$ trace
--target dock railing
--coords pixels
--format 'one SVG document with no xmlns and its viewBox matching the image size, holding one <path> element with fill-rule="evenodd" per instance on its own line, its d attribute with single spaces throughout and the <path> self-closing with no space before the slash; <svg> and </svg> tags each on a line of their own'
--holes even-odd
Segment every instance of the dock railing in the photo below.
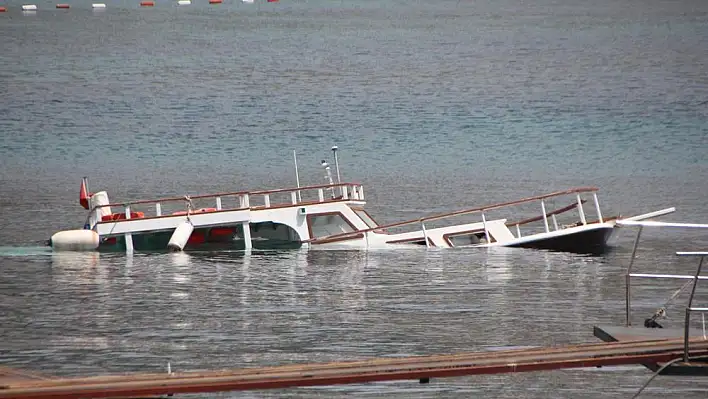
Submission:
<svg viewBox="0 0 708 399">
<path fill-rule="evenodd" d="M 96 206 L 89 211 L 89 215 L 95 215 L 95 220 L 101 222 L 102 208 L 108 207 L 121 209 L 121 213 L 125 215 L 125 219 L 131 219 L 131 212 L 135 210 L 135 206 L 144 207 L 154 207 L 154 213 L 145 217 L 154 217 L 171 216 L 163 214 L 162 206 L 166 203 L 184 203 L 187 209 L 196 210 L 193 201 L 213 200 L 213 209 L 217 211 L 274 208 L 346 200 L 365 201 L 363 185 L 357 183 L 347 182 L 340 183 L 266 190 L 227 192 L 211 194 L 175 197 L 168 197 L 156 199 L 112 203 Z M 237 201 L 233 207 L 224 207 L 224 199 L 230 199 Z M 281 199 L 273 201 L 274 197 Z M 288 199 L 282 202 L 283 197 Z"/>
<path fill-rule="evenodd" d="M 708 232 L 708 224 L 701 224 L 670 222 L 620 220 L 616 223 L 621 226 L 634 226 L 638 228 L 633 247 L 631 256 L 625 277 L 626 291 L 626 326 L 631 326 L 631 282 L 632 278 L 680 279 L 687 280 L 692 280 L 691 292 L 685 309 L 684 332 L 684 362 L 688 362 L 689 354 L 690 317 L 692 312 L 708 312 L 708 307 L 693 307 L 693 301 L 699 280 L 707 280 L 708 276 L 701 276 L 702 267 L 706 256 L 708 256 L 708 252 L 698 252 L 680 251 L 675 254 L 680 257 L 699 257 L 698 266 L 694 275 L 667 274 L 633 273 L 633 268 L 642 231 L 644 227 L 658 227 L 692 229 L 706 229 Z"/>
<path fill-rule="evenodd" d="M 542 215 L 514 222 L 508 222 L 507 226 L 515 227 L 517 239 L 522 237 L 520 226 L 542 220 L 545 233 L 551 232 L 551 222 L 555 231 L 564 228 L 557 223 L 556 215 L 576 209 L 579 216 L 579 222 L 583 225 L 594 223 L 602 223 L 612 219 L 604 219 L 601 211 L 597 194 L 598 187 L 579 187 L 552 193 L 530 197 L 514 201 L 493 204 L 480 207 L 466 209 L 409 220 L 376 226 L 371 228 L 310 239 L 305 242 L 312 242 L 344 239 L 366 233 L 388 229 L 419 224 L 425 235 L 426 228 L 425 223 L 465 215 L 478 214 L 485 225 L 484 230 L 485 236 L 490 237 L 486 227 L 487 217 L 487 212 L 533 202 L 539 202 Z M 572 204 L 549 212 L 546 207 L 546 199 L 574 195 Z M 592 193 L 597 220 L 588 221 L 582 205 L 587 201 L 580 196 L 584 193 Z"/>
</svg>

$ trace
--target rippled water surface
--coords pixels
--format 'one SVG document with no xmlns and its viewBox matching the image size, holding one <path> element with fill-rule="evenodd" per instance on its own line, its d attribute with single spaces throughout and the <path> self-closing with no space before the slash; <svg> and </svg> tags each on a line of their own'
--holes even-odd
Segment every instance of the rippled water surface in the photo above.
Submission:
<svg viewBox="0 0 708 399">
<path fill-rule="evenodd" d="M 331 158 L 330 146 L 338 144 L 343 178 L 365 183 L 369 211 L 382 223 L 448 210 L 514 199 L 575 186 L 598 186 L 605 215 L 632 215 L 675 205 L 671 220 L 708 222 L 708 47 L 708 4 L 704 1 L 385 1 L 285 1 L 249 5 L 229 0 L 216 7 L 199 0 L 184 8 L 163 0 L 150 9 L 138 7 L 138 1 L 116 0 L 97 13 L 82 1 L 73 0 L 71 10 L 54 10 L 54 3 L 40 0 L 38 13 L 22 14 L 19 0 L 6 0 L 0 19 L 0 363 L 62 375 L 148 371 L 208 369 L 593 342 L 592 325 L 624 321 L 624 276 L 634 232 L 621 229 L 610 253 L 597 257 L 523 250 L 292 251 L 122 255 L 52 253 L 41 245 L 57 230 L 81 227 L 85 216 L 76 199 L 81 176 L 89 176 L 92 190 L 108 190 L 112 201 L 294 185 L 291 151 L 297 151 L 303 183 L 321 184 L 320 159 Z M 630 398 L 651 374 L 640 366 L 623 367 L 433 380 L 430 385 L 403 382 L 213 395 L 220 397 L 334 397 L 350 395 L 380 397 Z M 706 249 L 708 233 L 647 231 L 636 267 L 646 272 L 691 273 L 696 264 L 673 257 L 673 251 Z M 708 382 L 700 379 L 658 377 L 641 397 L 706 398 Z M 667 301 L 680 282 L 638 282 L 633 307 L 637 323 Z M 681 326 L 685 292 L 669 303 L 667 326 Z M 697 303 L 708 304 L 708 289 L 698 291 Z"/>
</svg>

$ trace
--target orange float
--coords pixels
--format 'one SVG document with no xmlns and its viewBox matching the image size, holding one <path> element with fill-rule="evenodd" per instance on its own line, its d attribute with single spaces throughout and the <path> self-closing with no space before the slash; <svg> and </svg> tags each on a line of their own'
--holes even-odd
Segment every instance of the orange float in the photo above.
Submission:
<svg viewBox="0 0 708 399">
<path fill-rule="evenodd" d="M 58 9 L 69 9 L 70 7 L 70 5 L 69 4 L 61 3 L 59 4 L 57 4 L 56 7 Z"/>
<path fill-rule="evenodd" d="M 102 221 L 109 221 L 123 220 L 127 219 L 125 213 L 112 213 L 114 214 L 106 215 L 102 216 Z M 131 212 L 131 219 L 136 219 L 145 217 L 143 212 Z"/>
<path fill-rule="evenodd" d="M 153 2 L 155 1 L 141 1 L 140 4 L 141 7 L 153 7 L 155 3 Z"/>
<path fill-rule="evenodd" d="M 221 4 L 223 0 L 209 0 L 209 4 Z"/>
</svg>

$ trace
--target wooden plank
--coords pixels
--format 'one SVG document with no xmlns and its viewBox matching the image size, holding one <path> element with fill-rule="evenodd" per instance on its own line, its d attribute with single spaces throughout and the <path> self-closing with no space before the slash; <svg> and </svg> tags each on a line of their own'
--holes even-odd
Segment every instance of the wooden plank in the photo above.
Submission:
<svg viewBox="0 0 708 399">
<path fill-rule="evenodd" d="M 306 386 L 360 383 L 393 380 L 417 380 L 478 374 L 490 374 L 547 370 L 567 368 L 666 362 L 683 356 L 683 340 L 656 340 L 587 344 L 574 346 L 412 357 L 408 358 L 390 358 L 359 361 L 242 369 L 222 371 L 169 374 L 146 374 L 65 379 L 54 381 L 22 382 L 0 391 L 0 398 L 114 398 L 119 397 L 280 388 Z M 708 356 L 708 341 L 701 340 L 691 342 L 692 355 Z"/>
</svg>

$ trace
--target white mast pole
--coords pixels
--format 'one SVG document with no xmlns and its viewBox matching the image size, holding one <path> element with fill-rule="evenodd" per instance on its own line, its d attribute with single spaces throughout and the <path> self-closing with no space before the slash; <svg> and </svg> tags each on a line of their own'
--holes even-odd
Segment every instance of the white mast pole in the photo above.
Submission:
<svg viewBox="0 0 708 399">
<path fill-rule="evenodd" d="M 297 188 L 300 188 L 300 184 L 298 168 L 296 152 L 297 151 L 293 150 L 293 154 L 295 170 Z M 298 193 L 298 201 L 300 202 L 302 201 L 301 197 L 301 193 L 298 189 L 297 195 Z"/>
<path fill-rule="evenodd" d="M 334 154 L 335 164 L 337 176 L 337 182 L 340 183 L 341 183 L 340 173 L 338 159 L 337 152 L 338 148 L 336 145 L 332 147 L 332 150 Z"/>
<path fill-rule="evenodd" d="M 337 177 L 337 183 L 341 185 L 341 180 L 339 166 L 337 152 L 338 148 L 335 144 L 331 149 L 334 155 L 335 165 Z M 341 195 L 344 195 L 344 188 L 340 186 L 339 188 L 340 190 Z"/>
</svg>

